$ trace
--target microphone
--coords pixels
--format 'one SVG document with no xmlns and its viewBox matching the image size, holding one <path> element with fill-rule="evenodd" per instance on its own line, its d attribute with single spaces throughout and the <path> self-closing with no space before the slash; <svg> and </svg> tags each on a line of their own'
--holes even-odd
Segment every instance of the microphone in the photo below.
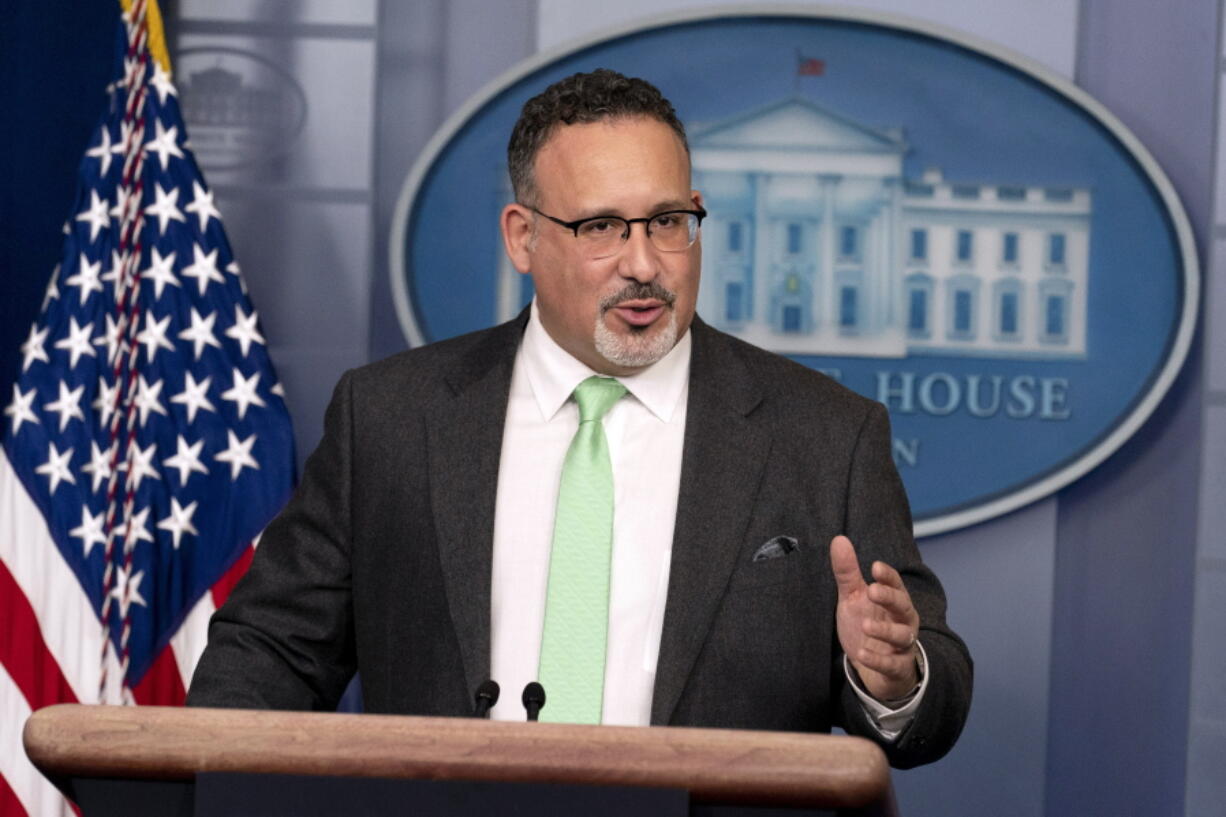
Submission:
<svg viewBox="0 0 1226 817">
<path fill-rule="evenodd" d="M 489 679 L 480 684 L 475 694 L 475 708 L 472 717 L 481 718 L 488 718 L 489 711 L 496 703 L 500 694 L 500 688 L 497 682 Z"/>
<path fill-rule="evenodd" d="M 522 702 L 527 712 L 527 721 L 532 722 L 538 720 L 540 710 L 544 706 L 546 699 L 545 692 L 540 683 L 534 681 L 528 683 L 525 687 L 522 694 Z"/>
</svg>

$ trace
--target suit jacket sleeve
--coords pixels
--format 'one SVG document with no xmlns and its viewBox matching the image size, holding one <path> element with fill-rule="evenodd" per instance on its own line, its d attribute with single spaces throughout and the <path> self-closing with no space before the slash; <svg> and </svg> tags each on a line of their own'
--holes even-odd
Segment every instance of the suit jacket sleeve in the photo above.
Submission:
<svg viewBox="0 0 1226 817">
<path fill-rule="evenodd" d="M 355 668 L 350 556 L 352 424 L 351 373 L 338 383 L 326 415 L 324 439 L 306 463 L 302 482 L 290 503 L 264 532 L 250 569 L 211 620 L 207 647 L 193 677 L 186 703 L 199 706 L 312 710 L 334 710 Z"/>
<path fill-rule="evenodd" d="M 928 688 L 912 722 L 894 742 L 885 742 L 872 726 L 857 696 L 843 675 L 841 652 L 831 664 L 837 669 L 842 725 L 848 732 L 873 739 L 883 747 L 893 767 L 907 768 L 938 759 L 952 747 L 965 722 L 971 699 L 972 665 L 965 643 L 947 626 L 945 595 L 937 578 L 922 562 L 913 537 L 909 505 L 891 455 L 891 438 L 887 412 L 881 404 L 871 403 L 857 440 L 848 477 L 845 534 L 853 541 L 865 576 L 874 560 L 885 561 L 899 571 L 920 617 L 920 637 L 928 657 Z"/>
</svg>

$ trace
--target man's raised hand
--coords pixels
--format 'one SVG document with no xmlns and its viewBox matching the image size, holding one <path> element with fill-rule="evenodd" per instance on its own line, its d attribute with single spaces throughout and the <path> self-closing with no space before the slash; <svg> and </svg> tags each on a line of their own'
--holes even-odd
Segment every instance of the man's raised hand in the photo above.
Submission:
<svg viewBox="0 0 1226 817">
<path fill-rule="evenodd" d="M 879 701 L 888 701 L 908 695 L 919 681 L 916 657 L 919 616 L 897 571 L 879 560 L 872 564 L 873 584 L 867 584 L 861 574 L 854 547 L 848 537 L 839 535 L 831 541 L 830 556 L 838 593 L 836 618 L 839 642 L 869 693 Z"/>
</svg>

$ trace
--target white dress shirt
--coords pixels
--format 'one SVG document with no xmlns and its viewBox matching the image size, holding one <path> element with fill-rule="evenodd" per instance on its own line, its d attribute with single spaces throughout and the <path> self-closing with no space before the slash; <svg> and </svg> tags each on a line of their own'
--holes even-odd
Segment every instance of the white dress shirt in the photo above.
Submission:
<svg viewBox="0 0 1226 817">
<path fill-rule="evenodd" d="M 629 391 L 603 419 L 614 477 L 614 528 L 610 581 L 609 618 L 602 723 L 625 725 L 648 725 L 663 621 L 679 487 L 686 412 L 691 340 L 688 332 L 663 359 L 639 373 L 618 379 Z M 596 373 L 563 350 L 543 329 L 535 303 L 513 369 L 501 454 L 496 502 L 491 595 L 491 675 L 504 689 L 491 717 L 516 721 L 525 718 L 519 695 L 525 684 L 537 679 L 556 503 L 564 457 L 579 423 L 578 407 L 570 396 L 577 384 Z"/>
<path fill-rule="evenodd" d="M 614 478 L 614 521 L 602 724 L 648 725 L 666 601 L 672 544 L 679 492 L 688 392 L 691 339 L 688 331 L 664 358 L 637 374 L 617 378 L 629 391 L 603 418 Z M 519 696 L 525 684 L 537 679 L 556 503 L 564 457 L 580 422 L 577 405 L 570 398 L 575 386 L 595 373 L 564 350 L 543 329 L 535 302 L 514 364 L 502 445 L 496 501 L 491 593 L 491 677 L 501 685 L 502 695 L 490 715 L 497 720 L 522 720 L 525 714 Z M 890 710 L 865 694 L 852 682 L 885 737 L 892 738 L 907 724 L 923 690 L 901 710 Z"/>
</svg>

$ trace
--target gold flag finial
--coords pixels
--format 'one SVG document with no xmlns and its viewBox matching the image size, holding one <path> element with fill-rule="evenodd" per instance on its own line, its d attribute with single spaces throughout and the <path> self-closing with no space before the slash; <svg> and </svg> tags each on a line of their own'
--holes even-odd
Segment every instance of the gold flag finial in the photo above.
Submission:
<svg viewBox="0 0 1226 817">
<path fill-rule="evenodd" d="M 156 0 L 145 0 L 146 10 L 146 19 L 148 28 L 147 45 L 151 55 L 167 74 L 171 74 L 172 70 L 165 39 L 162 18 L 159 7 Z M 119 0 L 124 12 L 130 12 L 135 0 Z"/>
</svg>

